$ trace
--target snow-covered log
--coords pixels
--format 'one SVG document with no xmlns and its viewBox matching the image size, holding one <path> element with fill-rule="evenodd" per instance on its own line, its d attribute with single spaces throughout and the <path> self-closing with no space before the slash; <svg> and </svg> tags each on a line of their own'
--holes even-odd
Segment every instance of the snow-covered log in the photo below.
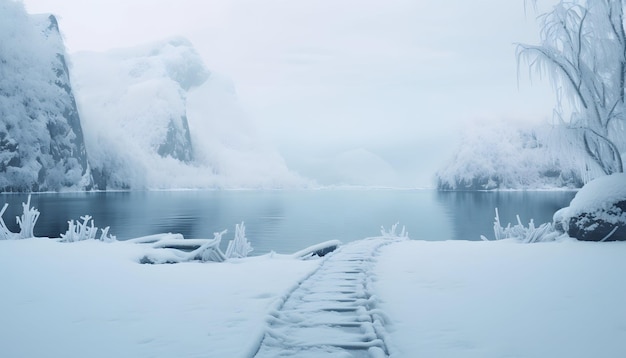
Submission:
<svg viewBox="0 0 626 358">
<path fill-rule="evenodd" d="M 322 257 L 331 252 L 335 251 L 338 247 L 342 245 L 342 242 L 338 240 L 330 240 L 310 246 L 291 255 L 292 257 L 301 259 L 305 259 L 310 258 L 314 256 Z"/>
<path fill-rule="evenodd" d="M 145 244 L 155 243 L 162 240 L 183 240 L 184 238 L 182 234 L 176 233 L 161 233 L 157 234 L 139 237 L 127 240 L 125 241 L 130 243 Z"/>
<path fill-rule="evenodd" d="M 219 247 L 223 235 L 226 234 L 227 230 L 214 233 L 214 239 L 184 239 L 181 234 L 160 234 L 134 239 L 130 242 L 152 244 L 150 252 L 140 259 L 140 263 L 149 264 L 178 263 L 192 261 L 203 261 L 222 262 L 227 259 L 226 255 L 221 251 Z M 155 239 L 160 239 L 156 241 L 151 241 Z"/>
</svg>

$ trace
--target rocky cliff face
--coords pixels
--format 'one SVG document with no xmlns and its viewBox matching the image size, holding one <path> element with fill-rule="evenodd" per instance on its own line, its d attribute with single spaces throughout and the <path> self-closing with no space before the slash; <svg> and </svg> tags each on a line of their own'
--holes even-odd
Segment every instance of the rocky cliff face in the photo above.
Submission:
<svg viewBox="0 0 626 358">
<path fill-rule="evenodd" d="M 183 164 L 192 163 L 194 155 L 186 110 L 188 90 L 203 83 L 209 76 L 209 72 L 191 44 L 181 37 L 134 48 L 113 50 L 103 53 L 80 53 L 73 56 L 74 67 L 73 76 L 79 92 L 90 159 L 95 172 L 103 174 L 97 184 L 97 188 L 139 188 L 151 185 L 147 180 L 148 172 L 172 167 L 167 163 L 175 162 Z M 165 171 L 154 175 L 170 176 L 171 172 Z"/>
<path fill-rule="evenodd" d="M 0 0 L 0 191 L 53 191 L 65 188 L 84 189 L 91 187 L 92 183 L 79 115 L 71 86 L 63 42 L 54 16 L 41 15 L 29 16 L 25 11 L 22 4 L 11 1 Z"/>
</svg>

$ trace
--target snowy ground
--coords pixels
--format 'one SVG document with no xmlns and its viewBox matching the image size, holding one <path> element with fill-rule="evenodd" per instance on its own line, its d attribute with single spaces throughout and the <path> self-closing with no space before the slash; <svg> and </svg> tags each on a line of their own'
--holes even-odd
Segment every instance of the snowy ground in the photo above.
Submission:
<svg viewBox="0 0 626 358">
<path fill-rule="evenodd" d="M 226 263 L 189 263 L 170 265 L 140 265 L 135 262 L 144 253 L 140 245 L 119 242 L 110 244 L 92 241 L 64 244 L 42 239 L 0 241 L 0 345 L 3 357 L 247 357 L 263 335 L 267 313 L 277 301 L 317 267 L 320 261 L 301 261 L 279 256 L 254 257 Z M 389 319 L 387 328 L 394 357 L 626 357 L 626 243 L 602 243 L 564 242 L 533 244 L 520 244 L 506 240 L 498 242 L 447 241 L 443 242 L 407 241 L 388 245 L 381 250 L 374 268 L 374 289 L 381 309 Z"/>
<path fill-rule="evenodd" d="M 508 240 L 494 242 L 447 241 L 443 242 L 409 241 L 383 247 L 376 270 L 378 274 L 377 289 L 380 295 L 380 308 L 387 313 L 391 323 L 387 327 L 399 357 L 521 357 L 626 357 L 626 242 L 612 243 L 562 242 L 523 244 Z"/>
</svg>

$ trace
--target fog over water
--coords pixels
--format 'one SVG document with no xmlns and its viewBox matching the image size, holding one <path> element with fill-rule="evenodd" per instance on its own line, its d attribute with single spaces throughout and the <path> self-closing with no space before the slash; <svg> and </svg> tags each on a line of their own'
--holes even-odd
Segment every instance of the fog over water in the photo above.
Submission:
<svg viewBox="0 0 626 358">
<path fill-rule="evenodd" d="M 553 97 L 547 85 L 538 81 L 531 86 L 525 68 L 521 66 L 519 81 L 515 53 L 515 42 L 536 43 L 539 31 L 535 12 L 525 6 L 524 0 L 507 1 L 491 0 L 476 2 L 457 0 L 442 2 L 398 0 L 385 1 L 327 0 L 278 1 L 230 0 L 194 1 L 108 0 L 75 1 L 24 0 L 27 10 L 32 13 L 49 12 L 56 14 L 69 51 L 103 51 L 111 48 L 133 46 L 177 35 L 189 38 L 211 70 L 232 80 L 243 112 L 255 124 L 260 136 L 279 149 L 290 168 L 323 184 L 349 184 L 421 187 L 433 185 L 433 174 L 453 152 L 462 130 L 477 120 L 507 120 L 542 121 L 550 117 Z M 552 2 L 540 2 L 540 12 Z"/>
</svg>

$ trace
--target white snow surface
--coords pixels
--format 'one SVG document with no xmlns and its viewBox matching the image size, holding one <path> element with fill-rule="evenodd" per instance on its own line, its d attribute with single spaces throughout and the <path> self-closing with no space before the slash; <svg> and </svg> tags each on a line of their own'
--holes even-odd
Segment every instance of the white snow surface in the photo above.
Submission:
<svg viewBox="0 0 626 358">
<path fill-rule="evenodd" d="M 264 256 L 213 264 L 189 263 L 170 265 L 141 265 L 136 262 L 145 250 L 143 245 L 123 242 L 109 243 L 86 241 L 68 244 L 45 239 L 0 241 L 0 318 L 0 348 L 4 357 L 245 357 L 263 333 L 265 312 L 278 296 L 289 290 L 294 283 L 317 266 L 316 261 L 302 261 L 289 258 Z"/>
<path fill-rule="evenodd" d="M 626 352 L 626 288 L 624 283 L 626 242 L 596 243 L 568 241 L 532 244 L 522 244 L 512 239 L 486 242 L 452 241 L 406 241 L 383 247 L 376 270 L 378 278 L 375 289 L 379 292 L 379 308 L 387 314 L 389 321 L 386 327 L 392 338 L 390 343 L 398 352 L 398 357 L 462 357 L 466 358 L 503 357 L 529 358 L 554 357 L 622 357 Z"/>
<path fill-rule="evenodd" d="M 136 262 L 144 252 L 145 245 L 124 242 L 85 241 L 68 244 L 45 239 L 0 240 L 0 318 L 0 346 L 5 357 L 250 357 L 267 327 L 266 317 L 285 296 L 314 271 L 325 259 L 303 261 L 280 255 L 268 255 L 217 263 L 187 263 L 167 265 L 141 265 Z M 394 357 L 621 357 L 626 351 L 626 288 L 624 281 L 626 246 L 625 242 L 597 243 L 564 240 L 549 243 L 522 244 L 512 240 L 483 242 L 406 240 L 383 247 L 372 263 L 372 289 L 377 301 L 377 312 L 385 316 L 386 341 Z"/>
<path fill-rule="evenodd" d="M 601 209 L 608 209 L 607 206 L 622 200 L 626 200 L 626 173 L 617 173 L 600 177 L 586 184 L 575 196 L 570 203 L 568 213 L 570 217 L 575 216 L 583 212 L 594 212 Z"/>
</svg>

